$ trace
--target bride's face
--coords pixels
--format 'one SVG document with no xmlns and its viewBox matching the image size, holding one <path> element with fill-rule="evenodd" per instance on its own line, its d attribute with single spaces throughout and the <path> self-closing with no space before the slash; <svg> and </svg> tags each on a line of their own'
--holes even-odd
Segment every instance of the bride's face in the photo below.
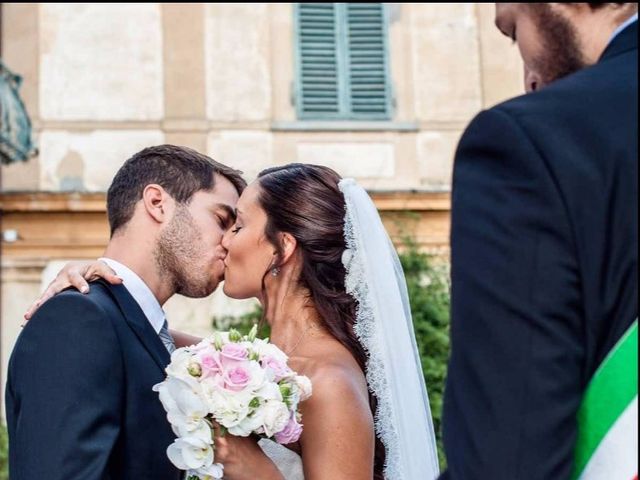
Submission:
<svg viewBox="0 0 640 480">
<path fill-rule="evenodd" d="M 262 279 L 274 261 L 275 248 L 267 239 L 265 235 L 265 228 L 267 224 L 267 215 L 258 202 L 258 196 L 260 192 L 259 184 L 256 180 L 246 188 L 237 203 L 237 219 L 235 225 L 225 233 L 221 245 L 228 251 L 225 260 L 225 279 L 223 291 L 229 297 L 239 299 L 255 297 L 260 297 L 262 289 Z"/>
</svg>

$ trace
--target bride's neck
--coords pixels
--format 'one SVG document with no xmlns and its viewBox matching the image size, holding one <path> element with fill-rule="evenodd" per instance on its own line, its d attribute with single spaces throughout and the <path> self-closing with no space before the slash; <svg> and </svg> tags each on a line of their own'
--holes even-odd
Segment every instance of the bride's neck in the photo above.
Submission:
<svg viewBox="0 0 640 480">
<path fill-rule="evenodd" d="M 320 319 L 315 307 L 310 303 L 308 293 L 301 289 L 285 288 L 281 285 L 273 294 L 268 297 L 266 304 L 266 317 L 271 329 L 271 341 L 287 354 L 298 347 L 312 331 L 322 330 Z"/>
</svg>

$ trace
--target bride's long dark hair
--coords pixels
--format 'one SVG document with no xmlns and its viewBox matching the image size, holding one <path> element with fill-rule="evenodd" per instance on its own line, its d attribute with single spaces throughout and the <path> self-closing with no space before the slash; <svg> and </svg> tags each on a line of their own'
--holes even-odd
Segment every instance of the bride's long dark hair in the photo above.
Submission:
<svg viewBox="0 0 640 480">
<path fill-rule="evenodd" d="M 342 177 L 328 167 L 296 163 L 263 170 L 257 177 L 260 186 L 259 201 L 267 216 L 266 237 L 281 255 L 277 233 L 286 231 L 296 239 L 302 262 L 299 286 L 306 290 L 325 328 L 343 345 L 350 351 L 364 373 L 366 373 L 366 353 L 356 337 L 354 330 L 356 314 L 356 300 L 345 291 L 345 269 L 342 262 L 342 254 L 346 247 L 344 232 L 345 204 L 343 195 L 337 186 Z M 385 457 L 384 445 L 376 435 L 374 467 L 374 480 L 382 480 Z M 377 402 L 375 396 L 369 393 L 369 403 L 374 416 Z"/>
</svg>

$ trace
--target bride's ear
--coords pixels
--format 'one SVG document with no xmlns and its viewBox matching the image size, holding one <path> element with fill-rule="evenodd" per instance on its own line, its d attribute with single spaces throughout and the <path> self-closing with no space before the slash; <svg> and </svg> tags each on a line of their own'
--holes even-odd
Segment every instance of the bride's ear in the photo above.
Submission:
<svg viewBox="0 0 640 480">
<path fill-rule="evenodd" d="M 287 233 L 281 233 L 280 241 L 281 245 L 281 264 L 287 263 L 294 253 L 297 246 L 297 242 L 295 238 L 291 234 Z"/>
</svg>

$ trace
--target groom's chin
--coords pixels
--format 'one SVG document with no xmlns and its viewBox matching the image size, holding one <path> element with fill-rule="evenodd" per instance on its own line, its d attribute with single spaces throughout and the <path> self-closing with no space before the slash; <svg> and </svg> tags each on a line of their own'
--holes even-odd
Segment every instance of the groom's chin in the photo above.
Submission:
<svg viewBox="0 0 640 480">
<path fill-rule="evenodd" d="M 212 279 L 205 285 L 201 285 L 199 288 L 194 285 L 187 287 L 178 288 L 176 293 L 189 298 L 203 298 L 207 297 L 213 293 L 218 287 L 222 279 Z"/>
</svg>

